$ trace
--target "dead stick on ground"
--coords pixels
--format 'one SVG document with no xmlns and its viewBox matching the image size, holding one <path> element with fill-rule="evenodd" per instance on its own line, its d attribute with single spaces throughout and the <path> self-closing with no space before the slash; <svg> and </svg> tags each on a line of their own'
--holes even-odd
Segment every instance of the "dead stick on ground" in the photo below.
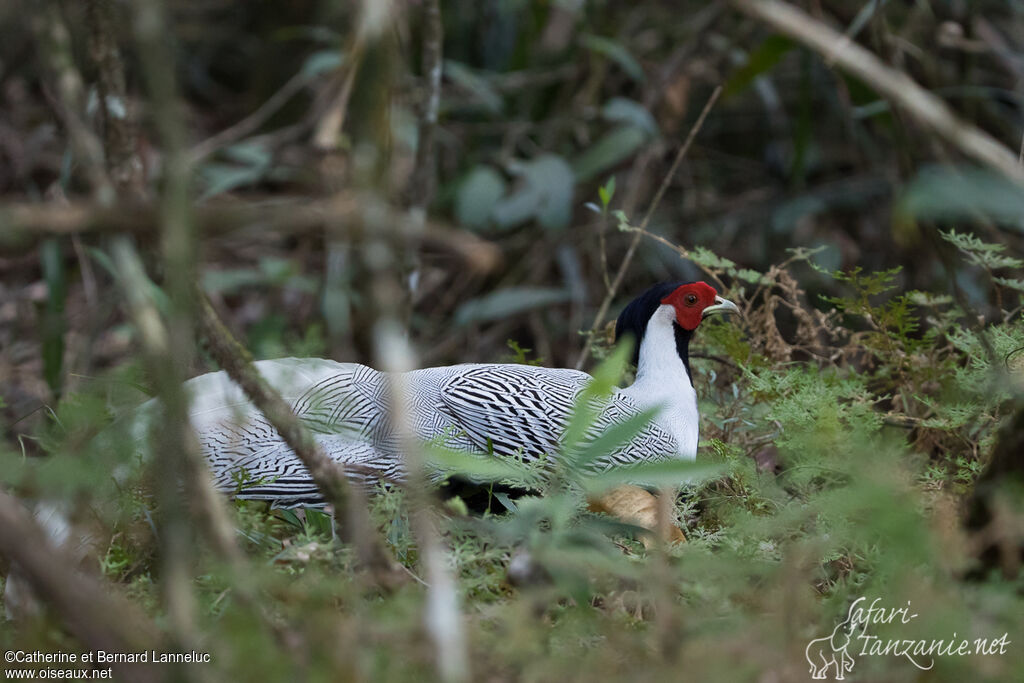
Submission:
<svg viewBox="0 0 1024 683">
<path fill-rule="evenodd" d="M 598 311 L 576 364 L 576 369 L 581 369 L 589 357 L 594 336 L 604 321 L 611 303 L 622 283 L 643 234 L 653 214 L 663 197 L 671 180 L 690 147 L 706 118 L 722 91 L 722 87 L 718 86 L 713 92 L 672 163 L 648 209 L 639 227 L 639 231 L 634 236 L 612 283 Z"/>
<path fill-rule="evenodd" d="M 0 491 L 0 552 L 16 566 L 35 591 L 63 620 L 77 639 L 89 650 L 115 652 L 161 651 L 160 634 L 156 627 L 129 602 L 112 594 L 101 582 L 71 569 L 76 562 L 53 546 L 47 535 L 28 514 L 17 500 L 6 493 Z M 119 678 L 132 681 L 159 681 L 165 678 L 159 668 L 144 664 L 116 664 Z"/>
<path fill-rule="evenodd" d="M 778 31 L 800 42 L 819 53 L 826 59 L 865 82 L 920 123 L 974 160 L 999 172 L 1019 185 L 1024 186 L 1024 171 L 1012 151 L 985 132 L 961 119 L 940 99 L 925 89 L 904 73 L 888 66 L 874 54 L 852 41 L 844 39 L 843 35 L 791 5 L 775 0 L 730 0 L 738 9 L 768 24 Z"/>
</svg>

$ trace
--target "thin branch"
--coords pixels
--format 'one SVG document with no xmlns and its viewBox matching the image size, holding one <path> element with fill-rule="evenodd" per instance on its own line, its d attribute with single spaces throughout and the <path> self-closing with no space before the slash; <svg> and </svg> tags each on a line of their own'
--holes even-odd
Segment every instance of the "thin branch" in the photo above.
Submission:
<svg viewBox="0 0 1024 683">
<path fill-rule="evenodd" d="M 411 229 L 421 232 L 425 227 L 427 211 L 434 197 L 436 185 L 436 161 L 434 149 L 441 93 L 443 34 L 440 0 L 426 0 L 423 7 L 422 67 L 424 74 L 426 96 L 421 105 L 417 145 L 413 169 L 409 176 L 405 190 L 405 196 L 409 211 L 408 223 Z M 420 280 L 421 264 L 418 251 L 406 247 L 404 255 L 404 280 L 408 283 L 407 290 L 402 298 L 404 311 L 400 318 L 407 322 L 411 316 L 413 303 L 416 298 L 417 284 Z"/>
<path fill-rule="evenodd" d="M 4 492 L 0 492 L 0 553 L 9 559 L 40 597 L 61 617 L 78 640 L 90 651 L 133 652 L 160 650 L 160 634 L 156 627 L 129 602 L 109 592 L 108 588 L 98 581 L 73 570 L 76 562 L 64 552 L 54 547 L 46 533 L 27 513 L 18 501 Z M 161 681 L 164 677 L 159 668 L 146 664 L 116 664 L 117 673 L 127 681 Z"/>
<path fill-rule="evenodd" d="M 134 36 L 164 160 L 158 219 L 162 258 L 170 304 L 163 339 L 158 339 L 159 328 L 143 331 L 150 334 L 149 362 L 164 411 L 162 430 L 151 433 L 155 451 L 153 470 L 157 476 L 156 494 L 160 513 L 160 538 L 161 587 L 175 646 L 185 649 L 196 640 L 196 607 L 191 577 L 194 567 L 194 535 L 180 487 L 187 479 L 186 454 L 191 433 L 188 400 L 182 385 L 195 354 L 191 287 L 196 278 L 197 253 L 195 224 L 192 216 L 191 171 L 184 150 L 186 136 L 183 115 L 178 99 L 172 45 L 169 39 L 165 5 L 159 0 L 137 0 L 132 4 Z M 118 250 L 122 267 L 132 268 L 130 248 L 123 241 Z M 129 290 L 128 296 L 141 303 L 137 295 Z"/>
<path fill-rule="evenodd" d="M 197 164 L 218 150 L 235 142 L 255 132 L 286 103 L 312 80 L 309 75 L 300 71 L 291 78 L 276 92 L 251 114 L 234 124 L 197 144 L 190 149 L 188 155 L 192 164 Z"/>
<path fill-rule="evenodd" d="M 903 109 L 914 119 L 974 160 L 997 171 L 1019 185 L 1024 186 L 1024 169 L 1018 163 L 1017 155 L 984 131 L 958 118 L 943 101 L 925 89 L 904 73 L 888 66 L 874 54 L 793 6 L 777 0 L 730 0 L 738 9 L 768 24 L 778 31 L 802 43 L 822 55 L 828 63 L 834 63 L 863 81 L 876 90 L 884 97 Z"/>
<path fill-rule="evenodd" d="M 410 210 L 425 212 L 433 198 L 436 183 L 435 172 L 434 144 L 441 94 L 443 28 L 439 0 L 426 0 L 423 7 L 424 19 L 422 56 L 427 95 L 419 123 L 419 131 L 414 168 L 409 180 Z"/>
<path fill-rule="evenodd" d="M 389 415 L 397 433 L 408 473 L 405 489 L 410 503 L 412 525 L 426 576 L 427 596 L 423 618 L 427 632 L 435 646 L 435 663 L 440 680 L 455 683 L 470 680 L 469 663 L 455 577 L 445 556 L 445 550 L 431 510 L 428 478 L 420 444 L 410 422 L 409 394 L 404 374 L 416 367 L 415 357 L 398 321 L 392 314 L 378 320 L 375 329 L 381 369 L 387 372 L 391 403 Z"/>
<path fill-rule="evenodd" d="M 739 370 L 739 366 L 730 360 L 719 355 L 696 352 L 689 353 L 689 358 L 694 359 L 701 359 L 712 360 L 733 369 Z"/>
<path fill-rule="evenodd" d="M 373 571 L 384 586 L 395 580 L 391 559 L 377 537 L 369 518 L 367 501 L 361 489 L 348 485 L 343 466 L 328 457 L 307 427 L 301 422 L 277 391 L 267 383 L 252 364 L 251 355 L 233 336 L 220 319 L 205 296 L 200 293 L 199 324 L 210 354 L 266 418 L 305 466 L 325 499 L 337 511 L 347 513 L 346 537 L 354 544 L 362 565 Z"/>
<path fill-rule="evenodd" d="M 359 240 L 364 234 L 364 216 L 373 214 L 375 234 L 394 240 L 404 240 L 454 253 L 473 271 L 488 272 L 499 264 L 501 256 L 497 246 L 468 232 L 453 229 L 442 224 L 428 221 L 422 231 L 410 226 L 407 214 L 368 197 L 356 194 L 340 194 L 324 200 L 288 199 L 259 202 L 213 202 L 194 207 L 192 217 L 199 231 L 206 237 L 226 234 L 247 228 L 284 231 L 290 234 L 323 232 Z M 94 203 L 60 204 L 0 204 L 0 249 L 28 248 L 44 237 L 82 233 L 131 233 L 144 237 L 152 235 L 159 219 L 157 204 L 125 202 L 114 208 Z"/>
<path fill-rule="evenodd" d="M 712 93 L 672 163 L 652 201 L 638 229 L 634 236 L 612 283 L 597 313 L 575 367 L 581 369 L 589 357 L 594 336 L 603 323 L 613 300 L 624 279 L 643 234 L 650 220 L 661 201 L 675 173 L 701 128 L 707 116 L 722 92 L 722 87 L 718 85 Z"/>
<path fill-rule="evenodd" d="M 191 518 L 203 532 L 209 545 L 231 572 L 233 586 L 237 599 L 254 611 L 262 624 L 286 647 L 293 641 L 292 635 L 266 609 L 259 595 L 243 553 L 236 540 L 235 527 L 224 505 L 223 499 L 214 488 L 208 468 L 200 453 L 200 447 L 195 434 L 187 420 L 170 432 L 167 421 L 160 421 L 158 444 L 170 444 L 173 449 L 180 449 L 181 468 L 188 500 L 191 506 Z M 122 282 L 133 320 L 140 334 L 145 359 L 149 372 L 155 376 L 160 374 L 159 364 L 166 364 L 170 351 L 167 347 L 168 333 L 153 302 L 145 293 L 150 292 L 140 260 L 125 238 L 119 238 L 114 244 L 114 252 Z M 185 509 L 178 512 L 184 517 Z"/>
<path fill-rule="evenodd" d="M 70 35 L 56 2 L 52 0 L 44 0 L 44 11 L 34 15 L 32 24 L 36 38 L 43 47 L 38 51 L 44 60 L 44 69 L 53 84 L 52 96 L 49 88 L 43 88 L 66 132 L 76 160 L 82 169 L 95 199 L 101 203 L 108 203 L 114 200 L 115 192 L 104 168 L 103 145 L 81 118 L 85 105 L 85 89 L 82 78 L 74 62 Z"/>
<path fill-rule="evenodd" d="M 315 122 L 311 142 L 314 148 L 323 151 L 333 151 L 338 146 L 348 110 L 348 105 L 361 64 L 363 55 L 363 42 L 357 37 L 335 81 L 328 89 L 336 91 L 332 93 L 324 109 Z"/>
<path fill-rule="evenodd" d="M 145 181 L 142 162 L 137 152 L 137 138 L 135 122 L 130 112 L 126 92 L 124 66 L 114 27 L 113 0 L 87 0 L 85 16 L 89 37 L 88 44 L 89 54 L 96 68 L 97 78 L 96 83 L 98 106 L 102 123 L 104 158 L 110 178 L 120 195 L 141 196 L 144 191 Z"/>
<path fill-rule="evenodd" d="M 470 680 L 469 663 L 455 579 L 445 557 L 445 551 L 432 512 L 432 502 L 422 447 L 410 421 L 411 411 L 406 374 L 417 366 L 417 361 L 399 320 L 401 286 L 397 275 L 395 254 L 385 243 L 366 247 L 380 254 L 379 258 L 367 259 L 373 271 L 372 289 L 377 317 L 374 327 L 379 367 L 386 373 L 391 401 L 389 415 L 403 454 L 408 477 L 405 488 L 411 510 L 410 516 L 428 585 L 424 617 L 425 629 L 435 646 L 435 663 L 440 679 L 449 683 Z"/>
<path fill-rule="evenodd" d="M 662 236 L 651 232 L 642 228 L 630 226 L 621 226 L 623 230 L 634 233 L 639 236 L 646 237 L 663 245 L 677 252 L 682 258 L 691 259 L 690 251 L 684 246 L 677 244 Z M 711 279 L 714 280 L 720 290 L 724 290 L 725 286 L 714 270 L 697 262 L 693 263 Z"/>
<path fill-rule="evenodd" d="M 708 115 L 722 92 L 722 86 L 717 86 L 712 93 L 679 151 L 665 176 L 640 225 L 640 229 L 646 229 L 654 212 L 660 203 L 674 175 L 703 125 Z"/>
<path fill-rule="evenodd" d="M 199 452 L 199 444 L 186 419 L 183 429 L 177 432 L 177 439 L 168 439 L 167 423 L 160 424 L 160 442 L 174 441 L 174 449 L 181 448 L 185 488 L 195 508 L 193 518 L 201 523 L 215 552 L 230 564 L 236 565 L 242 560 L 242 552 L 235 541 L 233 525 L 213 487 L 210 475 Z M 159 366 L 167 363 L 169 334 L 153 301 L 147 294 L 150 290 L 140 259 L 126 239 L 120 238 L 114 242 L 113 250 L 123 291 L 128 302 L 130 316 L 139 333 L 144 359 L 151 374 L 158 377 L 160 371 Z"/>
</svg>

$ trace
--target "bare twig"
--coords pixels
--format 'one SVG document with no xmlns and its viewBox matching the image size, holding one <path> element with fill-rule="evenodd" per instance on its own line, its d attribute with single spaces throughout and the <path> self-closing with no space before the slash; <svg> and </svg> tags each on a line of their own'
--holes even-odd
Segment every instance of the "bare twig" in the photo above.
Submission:
<svg viewBox="0 0 1024 683">
<path fill-rule="evenodd" d="M 78 640 L 88 649 L 112 652 L 136 652 L 159 649 L 160 635 L 155 626 L 130 603 L 110 593 L 100 582 L 73 570 L 74 560 L 52 545 L 45 531 L 29 516 L 16 499 L 0 491 L 0 552 L 14 564 L 39 596 L 46 601 L 65 622 Z M 163 681 L 163 671 L 146 664 L 115 664 L 115 668 L 124 680 L 141 681 Z"/>
<path fill-rule="evenodd" d="M 415 368 L 416 362 L 411 348 L 396 317 L 392 315 L 379 320 L 376 327 L 381 369 L 388 371 L 390 393 L 392 400 L 390 416 L 398 434 L 408 473 L 407 492 L 412 510 L 412 524 L 424 567 L 427 596 L 424 616 L 425 628 L 435 647 L 435 663 L 441 680 L 452 683 L 470 680 L 469 665 L 455 579 L 445 557 L 445 551 L 430 508 L 428 482 L 421 450 L 409 420 L 408 393 L 403 374 Z"/>
<path fill-rule="evenodd" d="M 690 253 L 689 249 L 666 238 L 639 227 L 629 226 L 622 226 L 624 230 L 635 233 L 638 236 L 646 237 L 663 245 L 677 252 L 683 258 L 690 259 Z M 716 272 L 712 269 L 698 263 L 694 263 L 704 274 L 715 282 L 719 289 L 723 290 L 725 286 Z"/>
<path fill-rule="evenodd" d="M 429 485 L 422 449 L 411 424 L 408 388 L 405 383 L 405 373 L 415 369 L 417 362 L 413 351 L 403 332 L 400 317 L 401 286 L 399 282 L 396 260 L 385 244 L 367 246 L 382 256 L 368 260 L 374 267 L 373 291 L 375 307 L 378 317 L 374 327 L 379 366 L 387 375 L 391 402 L 389 415 L 399 440 L 407 472 L 406 490 L 410 507 L 412 524 L 424 567 L 427 587 L 427 598 L 424 616 L 425 628 L 435 647 L 435 661 L 440 679 L 450 683 L 469 680 L 469 666 L 455 580 L 445 558 L 445 552 L 433 517 Z"/>
<path fill-rule="evenodd" d="M 239 140 L 251 134 L 257 130 L 286 103 L 312 80 L 309 75 L 300 71 L 291 78 L 276 92 L 251 114 L 229 127 L 202 141 L 191 148 L 188 155 L 191 163 L 197 164 L 218 150 Z"/>
<path fill-rule="evenodd" d="M 203 526 L 212 546 L 219 556 L 232 563 L 240 562 L 242 555 L 234 539 L 233 527 L 213 486 L 207 469 L 199 453 L 199 443 L 186 421 L 185 428 L 178 431 L 175 448 L 181 447 L 181 457 L 184 461 L 185 484 L 196 510 L 194 516 Z M 170 350 L 168 346 L 169 335 L 152 300 L 146 294 L 149 290 L 143 268 L 137 255 L 126 239 L 121 238 L 114 242 L 114 252 L 123 291 L 129 303 L 130 316 L 140 333 L 140 339 L 149 371 L 155 376 L 160 372 L 158 365 L 166 363 Z M 160 442 L 167 441 L 167 424 L 160 425 Z"/>
<path fill-rule="evenodd" d="M 33 15 L 33 29 L 43 48 L 38 52 L 44 57 L 44 68 L 53 84 L 53 93 L 50 99 L 59 119 L 67 132 L 71 148 L 92 190 L 94 198 L 102 204 L 114 201 L 115 193 L 104 168 L 103 147 L 98 138 L 81 118 L 85 105 L 85 88 L 80 74 L 74 63 L 70 35 L 56 3 L 52 0 L 46 0 L 43 4 L 44 11 Z"/>
<path fill-rule="evenodd" d="M 180 431 L 177 446 L 183 446 L 181 454 L 185 462 L 185 483 L 196 509 L 194 517 L 204 526 L 211 545 L 219 556 L 231 563 L 238 563 L 243 555 L 235 542 L 233 527 L 212 485 L 209 474 L 201 457 L 195 434 L 187 427 Z M 114 242 L 114 251 L 123 290 L 129 303 L 130 314 L 138 330 L 145 357 L 151 373 L 158 374 L 158 364 L 166 363 L 168 355 L 168 333 L 153 302 L 145 293 L 149 290 L 141 263 L 134 250 L 124 238 Z M 167 441 L 166 425 L 162 424 L 160 441 Z"/>
<path fill-rule="evenodd" d="M 187 420 L 169 431 L 167 421 L 160 421 L 158 442 L 180 450 L 181 468 L 192 518 L 203 532 L 211 548 L 226 565 L 233 578 L 232 585 L 237 599 L 252 609 L 262 623 L 283 645 L 288 646 L 293 640 L 289 631 L 267 612 L 260 598 L 241 549 L 236 541 L 236 532 L 222 499 L 214 488 L 210 474 L 202 457 L 196 436 Z M 145 293 L 149 291 L 141 263 L 126 239 L 118 237 L 113 246 L 124 291 L 129 302 L 132 317 L 140 334 L 145 360 L 150 373 L 155 376 L 161 375 L 159 365 L 166 364 L 170 351 L 167 347 L 168 333 L 153 302 Z"/>
<path fill-rule="evenodd" d="M 253 366 L 250 353 L 232 336 L 204 296 L 200 292 L 200 328 L 212 356 L 273 426 L 307 469 L 325 499 L 335 510 L 347 512 L 346 536 L 355 546 L 362 564 L 376 573 L 376 577 L 385 585 L 393 581 L 392 562 L 377 538 L 370 520 L 365 496 L 359 488 L 350 486 L 346 480 L 343 467 L 328 457 L 305 425 L 300 421 L 277 391 L 267 383 Z"/>
<path fill-rule="evenodd" d="M 326 108 L 316 121 L 312 137 L 312 143 L 314 148 L 325 151 L 333 150 L 337 147 L 344 124 L 348 108 L 348 103 L 354 87 L 356 76 L 359 71 L 363 53 L 362 42 L 357 38 L 350 53 L 342 72 L 338 74 L 337 80 L 331 87 L 335 91 L 328 102 Z"/>
<path fill-rule="evenodd" d="M 425 96 L 421 102 L 417 145 L 413 169 L 409 176 L 405 190 L 405 197 L 409 212 L 408 224 L 413 231 L 421 231 L 425 228 L 427 211 L 434 197 L 436 184 L 436 161 L 434 149 L 441 93 L 443 34 L 440 0 L 426 0 L 423 7 L 422 65 Z M 402 300 L 404 304 L 400 319 L 409 321 L 421 273 L 421 261 L 417 250 L 407 247 L 404 251 L 403 278 L 407 284 L 407 290 Z"/>
<path fill-rule="evenodd" d="M 194 563 L 194 539 L 179 485 L 187 480 L 186 453 L 191 432 L 188 413 L 188 400 L 182 385 L 195 354 L 191 287 L 197 277 L 195 227 L 191 211 L 191 172 L 184 149 L 185 131 L 175 83 L 174 55 L 167 37 L 167 24 L 164 5 L 158 0 L 139 0 L 133 4 L 134 34 L 163 154 L 163 180 L 159 205 L 161 249 L 170 303 L 164 339 L 157 339 L 158 329 L 142 330 L 151 335 L 150 364 L 164 411 L 162 431 L 152 433 L 156 455 L 153 465 L 157 478 L 157 497 L 160 513 L 160 538 L 161 582 L 164 602 L 175 646 L 184 648 L 194 642 L 196 618 L 191 576 Z M 129 248 L 125 245 L 120 248 L 122 266 L 131 267 Z"/>
<path fill-rule="evenodd" d="M 413 530 L 419 550 L 427 587 L 424 621 L 426 631 L 434 646 L 436 672 L 441 680 L 451 683 L 469 680 L 469 666 L 456 586 L 434 518 L 422 450 L 411 423 L 410 398 L 404 374 L 416 367 L 417 361 L 401 325 L 412 302 L 412 291 L 402 291 L 403 271 L 417 272 L 418 254 L 407 249 L 403 251 L 382 240 L 372 238 L 365 248 L 365 260 L 372 274 L 375 349 L 380 369 L 387 372 L 390 401 L 389 415 L 403 453 L 407 475 L 406 490 Z M 409 210 L 403 222 L 413 235 L 427 230 L 426 213 L 434 194 L 435 174 L 434 140 L 440 99 L 443 34 L 440 0 L 427 0 L 424 4 L 423 68 L 426 79 L 426 99 L 420 114 L 419 139 L 414 168 L 405 193 Z M 377 98 L 378 109 L 362 113 L 368 117 L 387 117 L 388 102 Z M 379 135 L 375 142 L 380 151 L 389 149 L 388 141 Z M 377 224 L 370 224 L 369 236 L 378 235 Z M 409 277 L 410 290 L 414 288 L 415 277 Z M 367 14 L 373 2 L 363 4 Z"/>
<path fill-rule="evenodd" d="M 1017 156 L 1001 143 L 980 129 L 958 118 L 943 101 L 926 90 L 904 73 L 888 66 L 875 55 L 854 42 L 847 40 L 838 32 L 789 4 L 775 0 L 730 0 L 734 6 L 820 53 L 828 62 L 832 62 L 864 81 L 924 126 L 976 161 L 997 171 L 1019 185 L 1024 186 L 1024 169 L 1018 163 Z"/>
<path fill-rule="evenodd" d="M 594 336 L 602 325 L 612 302 L 625 277 L 643 233 L 667 189 L 674 175 L 713 106 L 722 92 L 722 87 L 718 86 L 712 93 L 666 174 L 625 254 L 614 279 L 596 315 L 585 344 L 576 363 L 576 368 L 581 369 L 589 357 Z"/>
<path fill-rule="evenodd" d="M 419 131 L 414 170 L 410 176 L 408 193 L 410 198 L 409 205 L 411 210 L 425 212 L 433 197 L 436 182 L 435 173 L 434 143 L 441 93 L 443 30 L 439 0 L 427 0 L 423 7 L 424 18 L 422 55 L 427 95 L 424 102 L 419 124 Z"/>
<path fill-rule="evenodd" d="M 471 234 L 429 221 L 421 231 L 410 227 L 407 214 L 367 197 L 356 194 L 340 194 L 324 200 L 288 199 L 263 202 L 212 202 L 193 208 L 193 220 L 205 237 L 228 233 L 245 228 L 287 231 L 290 235 L 324 230 L 357 239 L 364 233 L 364 215 L 371 213 L 376 217 L 373 228 L 377 234 L 395 240 L 407 240 L 456 254 L 471 270 L 487 272 L 500 262 L 500 253 L 495 245 Z M 127 232 L 144 237 L 152 234 L 158 219 L 158 205 L 126 202 L 114 208 L 93 203 L 47 204 L 0 204 L 0 248 L 28 247 L 44 237 L 89 232 Z"/>
<path fill-rule="evenodd" d="M 86 22 L 89 34 L 89 54 L 96 68 L 97 80 L 98 109 L 101 115 L 105 165 L 115 187 L 121 195 L 140 196 L 144 190 L 143 165 L 137 151 L 137 140 L 135 124 L 130 112 L 126 94 L 124 66 L 114 28 L 113 13 L 113 4 L 111 0 L 87 0 L 86 5 Z"/>
</svg>

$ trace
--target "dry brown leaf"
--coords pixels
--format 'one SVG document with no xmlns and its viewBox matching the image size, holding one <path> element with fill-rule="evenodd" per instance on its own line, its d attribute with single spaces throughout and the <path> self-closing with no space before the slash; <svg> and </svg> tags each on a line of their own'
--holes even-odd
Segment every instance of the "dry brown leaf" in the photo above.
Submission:
<svg viewBox="0 0 1024 683">
<path fill-rule="evenodd" d="M 590 511 L 607 513 L 625 523 L 641 527 L 650 531 L 656 536 L 658 532 L 658 499 L 643 488 L 630 485 L 623 485 L 612 489 L 600 496 L 590 499 L 589 504 Z M 686 542 L 685 534 L 674 524 L 669 524 L 663 540 L 669 542 Z M 653 544 L 652 536 L 644 534 L 642 538 L 645 547 L 650 548 Z"/>
</svg>

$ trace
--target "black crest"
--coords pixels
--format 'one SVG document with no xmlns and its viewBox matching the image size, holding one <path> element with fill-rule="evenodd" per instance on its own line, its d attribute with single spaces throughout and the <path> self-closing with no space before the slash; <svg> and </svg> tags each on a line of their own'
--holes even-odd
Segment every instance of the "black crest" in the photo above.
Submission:
<svg viewBox="0 0 1024 683">
<path fill-rule="evenodd" d="M 640 347 L 650 318 L 660 305 L 662 300 L 682 285 L 691 283 L 681 282 L 665 282 L 654 285 L 627 305 L 618 318 L 616 325 L 616 341 L 630 335 L 634 340 L 633 356 L 632 361 L 635 366 L 638 362 Z M 673 322 L 677 351 L 689 375 L 690 371 L 688 356 L 688 348 L 692 333 Z"/>
</svg>

